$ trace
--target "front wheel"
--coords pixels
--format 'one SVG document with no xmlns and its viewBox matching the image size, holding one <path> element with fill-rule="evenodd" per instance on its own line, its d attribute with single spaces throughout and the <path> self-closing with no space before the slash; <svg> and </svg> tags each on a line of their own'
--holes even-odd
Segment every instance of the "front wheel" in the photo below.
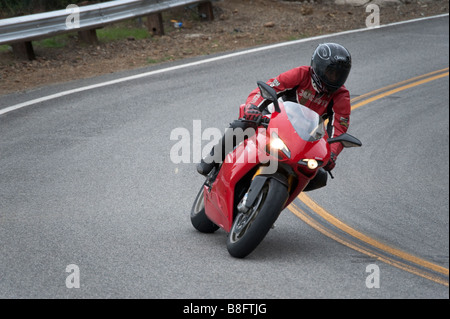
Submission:
<svg viewBox="0 0 450 319">
<path fill-rule="evenodd" d="M 196 198 L 192 207 L 190 216 L 192 225 L 199 231 L 205 233 L 213 233 L 220 228 L 215 224 L 206 216 L 204 204 L 204 186 L 203 184 Z"/>
<path fill-rule="evenodd" d="M 228 251 L 233 257 L 244 258 L 256 248 L 264 238 L 278 217 L 288 197 L 288 192 L 286 186 L 274 179 L 269 179 L 262 189 L 253 206 L 247 213 L 238 213 L 234 221 L 227 240 L 227 247 Z"/>
</svg>

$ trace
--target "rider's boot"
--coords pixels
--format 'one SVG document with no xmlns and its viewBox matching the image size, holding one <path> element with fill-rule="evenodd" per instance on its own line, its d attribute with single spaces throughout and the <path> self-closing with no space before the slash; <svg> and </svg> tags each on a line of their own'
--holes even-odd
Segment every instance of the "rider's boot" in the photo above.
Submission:
<svg viewBox="0 0 450 319">
<path fill-rule="evenodd" d="M 201 162 L 197 164 L 197 172 L 202 175 L 207 176 L 215 166 L 215 162 L 213 161 L 208 161 L 207 163 L 205 159 L 201 159 Z"/>
<path fill-rule="evenodd" d="M 225 132 L 218 143 L 213 147 L 209 155 L 202 159 L 200 163 L 197 166 L 197 171 L 202 175 L 207 176 L 211 171 L 217 163 L 222 163 L 225 158 L 225 155 L 232 151 L 235 146 L 241 142 L 244 138 L 244 134 L 234 135 L 234 130 L 239 127 L 243 133 L 248 127 L 252 125 L 244 121 L 239 119 L 230 124 L 230 126 Z"/>
</svg>

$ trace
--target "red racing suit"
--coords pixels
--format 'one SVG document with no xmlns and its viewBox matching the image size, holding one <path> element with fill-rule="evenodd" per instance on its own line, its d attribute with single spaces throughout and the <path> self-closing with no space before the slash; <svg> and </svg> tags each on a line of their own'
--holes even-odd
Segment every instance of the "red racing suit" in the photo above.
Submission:
<svg viewBox="0 0 450 319">
<path fill-rule="evenodd" d="M 303 105 L 315 111 L 320 115 L 327 114 L 328 121 L 327 132 L 330 138 L 341 135 L 346 132 L 350 123 L 350 118 L 351 108 L 349 91 L 343 86 L 333 93 L 320 95 L 313 87 L 310 72 L 310 66 L 301 66 L 283 73 L 276 77 L 266 82 L 273 87 L 279 96 L 284 96 L 286 100 L 292 101 Z M 253 104 L 259 107 L 265 100 L 260 96 L 259 88 L 251 92 L 246 101 L 246 104 Z M 332 143 L 331 150 L 335 157 L 342 151 L 343 147 L 341 143 Z"/>
</svg>

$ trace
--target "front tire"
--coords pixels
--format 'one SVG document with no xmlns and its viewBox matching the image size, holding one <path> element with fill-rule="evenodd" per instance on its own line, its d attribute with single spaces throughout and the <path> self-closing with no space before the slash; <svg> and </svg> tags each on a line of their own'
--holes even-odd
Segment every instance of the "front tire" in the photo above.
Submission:
<svg viewBox="0 0 450 319">
<path fill-rule="evenodd" d="M 197 196 L 192 207 L 190 216 L 191 222 L 195 229 L 203 233 L 213 233 L 220 228 L 215 224 L 206 216 L 204 204 L 204 186 L 203 184 Z"/>
<path fill-rule="evenodd" d="M 288 197 L 288 192 L 286 186 L 274 179 L 269 179 L 262 189 L 253 206 L 247 213 L 238 213 L 234 221 L 227 240 L 227 247 L 228 251 L 233 257 L 244 258 L 256 248 L 264 238 L 278 217 Z"/>
</svg>

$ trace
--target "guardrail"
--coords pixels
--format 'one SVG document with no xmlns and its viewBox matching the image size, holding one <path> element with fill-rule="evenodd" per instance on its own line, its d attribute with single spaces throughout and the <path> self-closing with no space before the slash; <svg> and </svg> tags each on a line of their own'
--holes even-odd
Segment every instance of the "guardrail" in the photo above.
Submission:
<svg viewBox="0 0 450 319">
<path fill-rule="evenodd" d="M 75 31 L 83 41 L 92 43 L 97 41 L 95 29 L 117 22 L 139 17 L 147 17 L 147 28 L 155 35 L 164 35 L 162 12 L 174 8 L 198 4 L 198 12 L 207 20 L 214 20 L 211 0 L 117 0 L 97 4 L 78 7 L 74 6 L 66 9 L 0 20 L 0 45 L 5 44 L 11 45 L 15 54 L 31 60 L 35 58 L 32 42 L 43 38 L 52 37 L 56 35 Z"/>
</svg>

